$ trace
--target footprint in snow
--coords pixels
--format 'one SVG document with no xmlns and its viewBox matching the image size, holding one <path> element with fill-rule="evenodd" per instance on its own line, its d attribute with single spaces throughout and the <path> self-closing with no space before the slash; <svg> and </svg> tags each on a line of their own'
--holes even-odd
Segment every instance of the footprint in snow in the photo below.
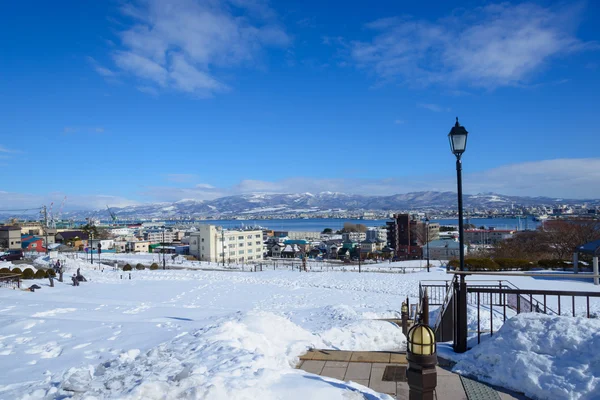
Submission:
<svg viewBox="0 0 600 400">
<path fill-rule="evenodd" d="M 39 312 L 32 315 L 32 317 L 52 317 L 61 314 L 73 312 L 77 311 L 77 309 L 75 308 L 57 308 L 55 309 L 43 312 Z"/>
<path fill-rule="evenodd" d="M 66 339 L 72 338 L 73 335 L 70 333 L 59 333 L 58 336 L 59 336 Z"/>
<path fill-rule="evenodd" d="M 93 343 L 82 343 L 84 344 L 80 344 L 73 347 L 73 349 L 79 349 L 84 348 L 92 344 Z"/>
<path fill-rule="evenodd" d="M 17 338 L 13 341 L 17 344 L 24 344 L 29 342 L 34 339 L 31 337 L 20 337 L 18 338 Z"/>
<path fill-rule="evenodd" d="M 30 354 L 39 354 L 41 358 L 55 358 L 59 356 L 62 352 L 62 347 L 56 342 L 49 342 L 44 344 L 33 346 L 28 350 L 25 351 L 25 353 Z"/>
</svg>

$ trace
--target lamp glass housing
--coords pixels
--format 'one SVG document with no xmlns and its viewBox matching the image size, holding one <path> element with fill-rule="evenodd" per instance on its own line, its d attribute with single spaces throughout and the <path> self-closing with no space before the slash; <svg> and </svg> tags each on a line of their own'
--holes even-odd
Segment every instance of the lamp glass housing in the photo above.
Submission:
<svg viewBox="0 0 600 400">
<path fill-rule="evenodd" d="M 418 355 L 431 355 L 436 353 L 436 349 L 435 336 L 433 330 L 429 326 L 422 324 L 417 324 L 408 331 L 407 338 L 408 345 L 407 348 L 408 352 Z"/>
<path fill-rule="evenodd" d="M 458 123 L 458 118 L 457 118 L 455 126 L 453 127 L 448 135 L 449 140 L 452 153 L 458 156 L 462 154 L 466 149 L 467 139 L 468 133 L 465 128 Z"/>
<path fill-rule="evenodd" d="M 408 313 L 408 306 L 405 301 L 404 303 L 403 301 L 401 308 L 401 312 L 404 313 Z"/>
</svg>

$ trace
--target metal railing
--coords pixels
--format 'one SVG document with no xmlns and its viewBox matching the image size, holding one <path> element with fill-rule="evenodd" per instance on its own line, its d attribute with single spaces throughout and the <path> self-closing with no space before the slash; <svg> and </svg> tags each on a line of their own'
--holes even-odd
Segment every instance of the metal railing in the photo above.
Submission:
<svg viewBox="0 0 600 400">
<path fill-rule="evenodd" d="M 20 274 L 8 273 L 1 273 L 0 276 L 0 287 L 3 287 L 15 289 L 16 288 L 20 288 L 21 275 Z"/>
<path fill-rule="evenodd" d="M 467 286 L 467 293 L 475 296 L 477 311 L 477 327 L 478 343 L 480 343 L 481 334 L 489 331 L 481 329 L 481 307 L 486 305 L 489 309 L 490 319 L 490 336 L 494 335 L 494 306 L 502 307 L 502 315 L 503 321 L 506 321 L 507 315 L 506 311 L 507 307 L 516 312 L 516 314 L 532 312 L 563 316 L 576 316 L 576 310 L 577 300 L 585 301 L 585 313 L 583 314 L 587 318 L 596 317 L 590 313 L 590 298 L 600 298 L 600 292 L 582 292 L 564 291 L 505 288 L 489 288 L 473 287 Z M 548 306 L 548 299 L 556 298 L 558 305 L 556 311 L 552 309 Z M 566 314 L 564 304 L 562 301 L 565 297 L 570 300 L 570 313 L 567 306 Z M 533 296 L 537 296 L 543 300 L 539 300 Z M 494 298 L 501 300 L 498 302 L 494 301 Z M 483 299 L 489 299 L 487 302 Z"/>
<path fill-rule="evenodd" d="M 597 317 L 590 312 L 590 297 L 600 297 L 600 292 L 581 292 L 546 290 L 520 289 L 509 281 L 503 280 L 469 280 L 467 287 L 467 304 L 477 308 L 477 330 L 478 342 L 480 342 L 482 333 L 494 334 L 494 317 L 500 314 L 503 322 L 512 315 L 527 312 L 536 312 L 550 315 L 577 316 L 577 303 L 583 311 L 579 314 L 588 318 Z M 450 319 L 454 322 L 457 311 L 454 300 L 457 293 L 457 275 L 451 280 L 423 281 L 419 282 L 419 302 L 418 311 L 422 310 L 421 304 L 424 294 L 428 293 L 428 305 L 440 306 L 433 329 L 442 336 L 446 337 L 449 332 L 443 333 L 444 326 L 448 330 L 448 320 L 444 316 L 445 312 L 450 312 Z M 481 329 L 481 311 L 482 307 L 489 310 L 490 322 L 489 329 Z M 584 307 L 580 304 L 584 302 Z"/>
</svg>

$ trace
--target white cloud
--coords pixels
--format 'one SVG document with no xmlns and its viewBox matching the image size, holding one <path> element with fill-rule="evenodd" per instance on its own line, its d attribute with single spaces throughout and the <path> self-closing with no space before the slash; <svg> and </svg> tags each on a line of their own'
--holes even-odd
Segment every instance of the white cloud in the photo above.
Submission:
<svg viewBox="0 0 600 400">
<path fill-rule="evenodd" d="M 190 182 L 196 179 L 197 175 L 193 174 L 183 173 L 174 173 L 172 174 L 166 174 L 165 176 L 167 181 L 182 183 L 186 182 Z"/>
<path fill-rule="evenodd" d="M 0 191 L 0 202 L 2 210 L 16 210 L 31 209 L 30 213 L 34 213 L 42 208 L 40 207 L 45 204 L 49 207 L 52 202 L 56 205 L 61 203 L 65 197 L 65 193 L 52 193 L 45 195 Z M 118 196 L 110 195 L 68 195 L 67 200 L 65 204 L 64 211 L 70 210 L 97 209 L 105 208 L 107 204 L 116 207 L 121 207 L 139 204 L 139 202 Z M 10 212 L 2 212 L 2 214 L 10 214 Z"/>
<path fill-rule="evenodd" d="M 299 193 L 306 192 L 317 193 L 327 191 L 367 195 L 388 195 L 421 191 L 456 191 L 456 177 L 452 172 L 447 175 L 430 175 L 398 177 L 377 179 L 338 179 L 298 177 L 272 181 L 245 179 L 234 185 L 219 188 L 207 183 L 200 183 L 181 188 L 169 186 L 148 187 L 140 196 L 144 198 L 144 202 L 173 201 L 184 199 L 209 200 L 232 195 L 257 192 L 270 193 Z M 586 159 L 561 159 L 537 161 L 506 165 L 480 172 L 463 174 L 464 192 L 468 194 L 491 192 L 507 195 L 577 199 L 600 199 L 600 158 L 588 158 Z M 0 191 L 0 203 L 3 209 L 39 208 L 40 204 L 60 203 L 64 197 L 65 193 L 54 193 L 46 195 L 38 195 Z M 117 207 L 140 204 L 140 202 L 116 195 L 77 195 L 69 194 L 65 209 L 96 209 L 103 208 L 107 205 Z M 179 183 L 193 181 L 197 177 L 186 174 L 171 174 L 166 177 Z M 468 159 L 464 165 L 468 169 Z"/>
<path fill-rule="evenodd" d="M 99 126 L 93 127 L 85 127 L 71 126 L 67 126 L 63 128 L 63 134 L 95 134 L 104 133 L 105 129 L 104 128 Z"/>
<path fill-rule="evenodd" d="M 501 86 L 521 84 L 529 79 L 553 58 L 589 48 L 598 48 L 596 43 L 583 43 L 574 35 L 582 9 L 581 4 L 546 7 L 531 3 L 517 4 L 502 3 L 488 5 L 469 11 L 457 10 L 452 15 L 437 21 L 420 20 L 407 17 L 383 18 L 367 24 L 366 28 L 375 32 L 372 40 L 352 42 L 351 57 L 359 66 L 372 70 L 382 81 L 401 80 L 407 83 L 424 85 L 437 84 L 452 85 L 463 84 L 491 89 Z"/>
<path fill-rule="evenodd" d="M 567 198 L 600 198 L 600 157 L 587 159 L 559 159 L 529 162 L 507 165 L 476 173 L 463 173 L 463 181 L 465 193 L 473 193 L 494 192 L 507 195 L 560 197 Z M 199 184 L 189 188 L 175 188 L 157 187 L 151 188 L 144 194 L 156 201 L 173 201 L 185 198 L 201 200 L 209 200 L 224 196 L 255 192 L 276 193 L 318 192 L 329 191 L 368 195 L 388 195 L 418 191 L 456 191 L 456 179 L 454 174 L 438 175 L 398 177 L 378 179 L 338 179 L 297 177 L 274 181 L 246 179 L 228 187 L 216 187 L 205 184 Z"/>
<path fill-rule="evenodd" d="M 16 151 L 9 149 L 1 145 L 0 146 L 0 152 L 3 153 L 15 153 Z"/>
<path fill-rule="evenodd" d="M 168 89 L 206 96 L 227 90 L 228 86 L 216 78 L 216 72 L 221 69 L 257 63 L 264 46 L 287 46 L 290 42 L 290 38 L 277 22 L 275 14 L 266 1 L 258 0 L 247 1 L 239 0 L 179 0 L 166 2 L 161 0 L 147 0 L 125 5 L 121 9 L 123 15 L 132 19 L 134 23 L 119 33 L 122 46 L 112 54 L 115 64 L 123 71 L 144 82 L 137 87 L 146 88 L 148 83 L 152 83 L 163 89 Z"/>
<path fill-rule="evenodd" d="M 445 108 L 439 105 L 431 103 L 419 103 L 418 102 L 417 107 L 426 109 L 435 112 L 442 112 L 446 111 L 447 112 L 451 110 L 449 108 Z"/>
<path fill-rule="evenodd" d="M 88 56 L 87 59 L 97 73 L 102 76 L 106 78 L 114 78 L 118 75 L 115 72 L 101 65 L 92 57 Z"/>
</svg>

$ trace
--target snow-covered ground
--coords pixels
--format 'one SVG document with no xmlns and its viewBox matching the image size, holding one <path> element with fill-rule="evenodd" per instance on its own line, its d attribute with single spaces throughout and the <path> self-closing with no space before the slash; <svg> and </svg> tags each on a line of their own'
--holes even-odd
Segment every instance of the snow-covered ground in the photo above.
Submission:
<svg viewBox="0 0 600 400">
<path fill-rule="evenodd" d="M 43 288 L 33 292 L 0 288 L 0 388 L 0 399 L 83 399 L 106 398 L 151 399 L 189 398 L 212 399 L 307 399 L 390 399 L 357 384 L 315 376 L 294 368 L 298 357 L 309 347 L 355 350 L 405 350 L 405 338 L 396 326 L 379 319 L 398 317 L 401 303 L 407 296 L 415 303 L 418 293 L 418 281 L 425 279 L 450 279 L 443 268 L 433 268 L 431 273 L 355 273 L 314 269 L 311 273 L 280 269 L 255 272 L 191 270 L 145 270 L 126 272 L 93 266 L 83 260 L 65 259 L 67 277 L 79 267 L 88 280 L 77 287 L 55 281 L 55 288 L 49 288 L 47 280 L 33 281 Z M 557 282 L 526 277 L 509 277 L 518 287 L 556 287 Z M 575 290 L 595 290 L 589 282 L 570 282 L 566 285 L 561 281 L 561 288 L 571 287 Z M 417 261 L 406 264 L 396 263 L 391 267 L 414 266 Z M 41 257 L 35 263 L 39 268 L 48 262 Z M 556 384 L 566 389 L 568 379 Z M 594 302 L 592 306 L 600 312 L 600 304 Z M 498 335 L 468 353 L 495 339 Z"/>
<path fill-rule="evenodd" d="M 306 379 L 310 374 L 293 368 L 299 356 L 309 347 L 380 350 L 404 350 L 405 338 L 394 324 L 376 319 L 397 316 L 401 301 L 407 294 L 416 299 L 418 274 L 363 274 L 338 272 L 308 273 L 269 270 L 260 273 L 219 271 L 147 270 L 128 273 L 109 269 L 94 270 L 84 261 L 66 260 L 66 277 L 79 267 L 88 280 L 77 287 L 55 281 L 55 288 L 49 288 L 47 280 L 27 281 L 43 287 L 34 293 L 0 288 L 0 399 L 35 398 L 145 398 L 199 398 L 222 399 L 269 398 L 362 398 L 361 393 L 369 393 L 373 399 L 387 397 L 354 383 L 330 383 L 326 378 Z"/>
<path fill-rule="evenodd" d="M 528 396 L 537 399 L 600 399 L 600 354 L 597 350 L 600 346 L 600 320 L 592 319 L 551 316 L 533 313 L 526 313 L 509 319 L 495 336 L 462 355 L 458 355 L 447 352 L 445 353 L 458 362 L 452 369 L 456 372 L 474 377 L 492 384 L 522 392 Z"/>
</svg>

